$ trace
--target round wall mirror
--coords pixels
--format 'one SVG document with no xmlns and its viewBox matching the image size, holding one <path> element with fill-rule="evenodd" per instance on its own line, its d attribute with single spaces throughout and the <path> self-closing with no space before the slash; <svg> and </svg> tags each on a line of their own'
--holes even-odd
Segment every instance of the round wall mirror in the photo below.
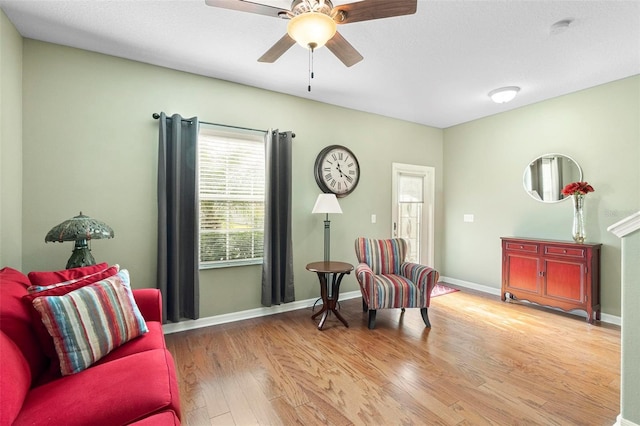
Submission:
<svg viewBox="0 0 640 426">
<path fill-rule="evenodd" d="M 547 203 L 559 202 L 566 198 L 561 191 L 567 184 L 578 181 L 582 181 L 582 170 L 575 160 L 563 154 L 552 153 L 550 154 L 545 154 L 533 160 L 525 169 L 523 179 L 523 184 L 526 191 L 531 197 L 539 201 Z"/>
</svg>

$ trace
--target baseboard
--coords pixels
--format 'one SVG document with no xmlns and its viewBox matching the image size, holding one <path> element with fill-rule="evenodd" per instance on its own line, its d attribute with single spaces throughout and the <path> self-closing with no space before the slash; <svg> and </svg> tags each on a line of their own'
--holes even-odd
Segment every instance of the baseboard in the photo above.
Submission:
<svg viewBox="0 0 640 426">
<path fill-rule="evenodd" d="M 243 311 L 184 321 L 177 323 L 170 323 L 163 326 L 164 333 L 168 334 L 200 328 L 260 317 L 301 309 L 310 308 L 319 299 L 313 298 L 275 306 L 257 308 Z M 467 281 L 445 276 L 440 276 L 440 282 L 448 283 L 462 288 L 466 288 L 498 296 L 500 296 L 500 289 Z M 601 313 L 601 321 L 612 324 L 621 325 L 621 317 Z M 360 291 L 351 291 L 340 294 L 340 299 L 345 300 L 362 297 Z M 570 312 L 572 314 L 586 318 L 586 314 L 578 312 Z M 622 423 L 621 426 L 634 426 L 633 423 Z"/>
<path fill-rule="evenodd" d="M 601 313 L 601 322 L 603 322 L 616 325 L 621 326 L 621 317 L 607 314 L 605 313 Z"/>
<path fill-rule="evenodd" d="M 494 295 L 500 296 L 501 290 L 498 288 L 491 287 L 450 277 L 440 276 L 440 281 L 461 287 L 467 288 Z M 621 317 L 607 314 L 605 313 L 601 313 L 601 322 L 603 322 L 616 325 L 621 326 Z M 568 312 L 573 315 L 580 316 L 586 319 L 586 313 L 580 311 Z M 555 307 L 550 309 L 556 309 Z M 563 311 L 558 309 L 556 310 Z"/>
<path fill-rule="evenodd" d="M 462 287 L 494 295 L 500 296 L 500 289 L 467 281 L 445 276 L 440 276 L 440 282 L 448 283 L 453 285 Z"/>
<path fill-rule="evenodd" d="M 640 426 L 640 425 L 637 424 L 631 421 L 623 419 L 621 415 L 622 414 L 619 414 L 616 419 L 616 424 L 615 422 L 614 426 Z"/>
<path fill-rule="evenodd" d="M 192 320 L 183 321 L 178 323 L 170 323 L 163 325 L 164 334 L 168 334 L 222 324 L 281 313 L 290 311 L 312 307 L 317 300 L 320 305 L 323 303 L 316 298 L 296 301 L 290 303 L 268 307 L 263 307 L 237 312 L 219 315 Z M 352 291 L 340 294 L 340 300 L 346 300 L 361 297 L 360 291 Z"/>
</svg>

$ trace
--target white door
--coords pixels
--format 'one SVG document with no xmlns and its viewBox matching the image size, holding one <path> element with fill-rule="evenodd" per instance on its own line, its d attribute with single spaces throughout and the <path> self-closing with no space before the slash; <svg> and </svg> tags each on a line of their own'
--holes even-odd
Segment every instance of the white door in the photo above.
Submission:
<svg viewBox="0 0 640 426">
<path fill-rule="evenodd" d="M 434 266 L 434 193 L 435 189 L 434 180 L 435 171 L 434 167 L 392 163 L 392 237 L 399 237 L 408 240 L 409 248 L 406 260 L 430 266 Z"/>
</svg>

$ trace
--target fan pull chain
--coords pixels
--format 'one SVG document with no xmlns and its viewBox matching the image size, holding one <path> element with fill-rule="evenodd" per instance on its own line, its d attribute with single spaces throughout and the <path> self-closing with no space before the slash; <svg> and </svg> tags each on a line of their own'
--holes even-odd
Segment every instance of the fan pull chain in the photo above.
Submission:
<svg viewBox="0 0 640 426">
<path fill-rule="evenodd" d="M 315 43 L 310 43 L 309 46 L 309 71 L 308 88 L 308 92 L 311 92 L 311 81 L 314 77 L 313 64 L 313 56 L 315 45 Z"/>
</svg>

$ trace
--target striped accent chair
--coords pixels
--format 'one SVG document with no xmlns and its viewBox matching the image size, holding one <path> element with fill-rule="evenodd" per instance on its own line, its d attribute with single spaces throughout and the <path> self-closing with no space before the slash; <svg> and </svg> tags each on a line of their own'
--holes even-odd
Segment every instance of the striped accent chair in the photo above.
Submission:
<svg viewBox="0 0 640 426">
<path fill-rule="evenodd" d="M 374 329 L 377 309 L 401 308 L 403 313 L 406 308 L 420 308 L 421 314 L 426 327 L 430 327 L 428 312 L 431 292 L 439 278 L 439 273 L 430 267 L 414 263 L 404 261 L 407 250 L 407 241 L 400 238 L 387 239 L 381 240 L 362 238 L 357 238 L 355 242 L 356 256 L 359 262 L 355 271 L 363 299 L 363 311 L 369 313 L 368 328 Z"/>
</svg>

